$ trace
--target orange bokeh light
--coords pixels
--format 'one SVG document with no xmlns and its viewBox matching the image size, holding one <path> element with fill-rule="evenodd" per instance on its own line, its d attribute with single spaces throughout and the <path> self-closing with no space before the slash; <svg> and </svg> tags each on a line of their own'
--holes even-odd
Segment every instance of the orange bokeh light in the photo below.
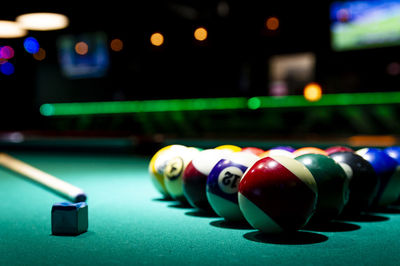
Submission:
<svg viewBox="0 0 400 266">
<path fill-rule="evenodd" d="M 46 52 L 43 48 L 39 48 L 38 52 L 37 52 L 33 54 L 33 58 L 39 61 L 41 61 L 45 59 L 46 57 Z"/>
<path fill-rule="evenodd" d="M 279 19 L 276 17 L 271 17 L 267 19 L 266 24 L 266 28 L 269 30 L 277 30 L 279 27 Z"/>
<path fill-rule="evenodd" d="M 199 41 L 203 41 L 207 39 L 208 34 L 207 30 L 203 27 L 201 27 L 197 28 L 194 32 L 194 35 L 195 39 Z"/>
<path fill-rule="evenodd" d="M 116 38 L 111 41 L 110 46 L 112 50 L 118 52 L 122 50 L 123 48 L 123 44 L 122 40 Z"/>
<path fill-rule="evenodd" d="M 322 95 L 322 89 L 320 85 L 317 83 L 313 82 L 306 85 L 303 92 L 305 99 L 309 101 L 317 101 L 321 99 Z"/>
<path fill-rule="evenodd" d="M 80 55 L 84 55 L 88 53 L 88 44 L 82 41 L 81 41 L 77 43 L 76 42 L 75 49 L 76 53 Z"/>
<path fill-rule="evenodd" d="M 151 44 L 155 46 L 161 46 L 164 42 L 164 37 L 161 33 L 157 32 L 151 35 L 150 40 Z"/>
</svg>

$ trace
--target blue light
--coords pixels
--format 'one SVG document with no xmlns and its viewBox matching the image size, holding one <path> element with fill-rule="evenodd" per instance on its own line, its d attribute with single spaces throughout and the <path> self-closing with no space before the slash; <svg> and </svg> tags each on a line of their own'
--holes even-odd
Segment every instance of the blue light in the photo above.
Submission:
<svg viewBox="0 0 400 266">
<path fill-rule="evenodd" d="M 5 63 L 0 65 L 0 72 L 4 74 L 5 75 L 9 75 L 13 74 L 15 69 L 14 68 L 13 64 L 9 62 L 7 62 Z"/>
<path fill-rule="evenodd" d="M 38 52 L 39 48 L 40 47 L 38 42 L 35 38 L 31 37 L 27 37 L 24 41 L 24 47 L 27 52 L 33 54 Z"/>
</svg>

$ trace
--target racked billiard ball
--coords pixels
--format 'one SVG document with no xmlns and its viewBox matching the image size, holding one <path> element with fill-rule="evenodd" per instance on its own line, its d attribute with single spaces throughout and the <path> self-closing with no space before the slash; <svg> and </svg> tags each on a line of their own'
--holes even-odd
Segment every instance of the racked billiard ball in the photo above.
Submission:
<svg viewBox="0 0 400 266">
<path fill-rule="evenodd" d="M 384 152 L 382 149 L 374 148 L 364 148 L 356 151 L 356 152 L 366 160 L 370 162 L 376 173 L 379 179 L 378 192 L 373 204 L 379 207 L 383 207 L 393 203 L 399 198 L 400 194 L 400 173 L 397 161 Z"/>
<path fill-rule="evenodd" d="M 351 214 L 358 214 L 363 211 L 366 211 L 371 205 L 376 195 L 378 187 L 378 177 L 375 172 L 371 164 L 366 160 L 359 155 L 355 153 L 351 152 L 338 152 L 330 155 L 331 158 L 341 165 L 350 167 L 351 171 L 350 176 L 349 191 L 350 189 L 349 199 L 342 213 Z"/>
<path fill-rule="evenodd" d="M 149 165 L 148 169 L 150 176 L 152 182 L 157 191 L 166 198 L 171 198 L 165 186 L 164 179 L 164 170 L 169 160 L 175 157 L 188 147 L 181 145 L 175 144 L 173 145 L 168 145 L 157 151 L 151 159 Z"/>
<path fill-rule="evenodd" d="M 258 155 L 261 158 L 269 157 L 270 156 L 283 156 L 287 157 L 294 158 L 294 157 L 293 153 L 287 150 L 283 149 L 270 149 Z"/>
<path fill-rule="evenodd" d="M 311 154 L 317 154 L 328 155 L 325 151 L 319 148 L 315 147 L 302 147 L 304 148 L 295 149 L 297 150 L 293 151 L 293 156 L 296 157 L 300 156 L 301 155 L 313 153 Z"/>
<path fill-rule="evenodd" d="M 255 155 L 259 155 L 264 152 L 264 150 L 260 148 L 256 147 L 245 147 L 243 148 L 242 148 L 241 152 L 245 152 L 254 154 Z"/>
<path fill-rule="evenodd" d="M 390 146 L 392 147 L 388 147 L 383 150 L 384 152 L 394 159 L 400 164 L 400 146 Z"/>
<path fill-rule="evenodd" d="M 179 201 L 184 204 L 188 203 L 187 202 L 183 192 L 183 173 L 187 166 L 200 150 L 196 148 L 192 147 L 188 147 L 187 149 L 181 151 L 180 154 L 173 158 L 168 161 L 166 166 L 164 170 L 164 183 L 167 191 L 172 198 Z"/>
<path fill-rule="evenodd" d="M 206 192 L 206 188 L 207 180 L 208 176 L 215 165 L 222 159 L 230 158 L 228 156 L 234 152 L 229 150 L 207 149 L 201 151 L 195 155 L 193 159 L 189 163 L 185 169 L 182 176 L 183 184 L 183 192 L 186 199 L 191 206 L 195 208 L 199 208 L 205 210 L 212 210 L 207 199 Z"/>
<path fill-rule="evenodd" d="M 325 152 L 329 155 L 337 152 L 354 152 L 354 150 L 349 147 L 343 146 L 333 146 L 331 147 L 330 147 L 326 149 L 325 148 Z"/>
<path fill-rule="evenodd" d="M 232 154 L 229 159 L 223 159 L 218 162 L 211 171 L 207 179 L 207 188 L 206 192 L 207 198 L 214 212 L 228 221 L 239 221 L 244 220 L 243 214 L 240 210 L 238 203 L 238 190 L 239 182 L 245 171 L 261 158 L 251 153 L 243 152 L 237 152 Z"/>
<path fill-rule="evenodd" d="M 245 172 L 239 184 L 239 192 L 238 196 L 239 206 L 245 218 L 249 224 L 263 232 L 268 233 L 278 233 L 295 231 L 303 227 L 309 220 L 315 210 L 317 199 L 317 185 L 315 180 L 310 171 L 300 162 L 292 158 L 278 156 L 273 157 L 266 157 L 259 160 Z"/>
<path fill-rule="evenodd" d="M 312 174 L 316 181 L 318 189 L 318 197 L 316 211 L 312 218 L 313 221 L 329 221 L 339 216 L 347 202 L 349 197 L 349 179 L 342 167 L 331 158 L 321 154 L 305 154 L 295 158 L 298 161 L 305 165 Z"/>
</svg>

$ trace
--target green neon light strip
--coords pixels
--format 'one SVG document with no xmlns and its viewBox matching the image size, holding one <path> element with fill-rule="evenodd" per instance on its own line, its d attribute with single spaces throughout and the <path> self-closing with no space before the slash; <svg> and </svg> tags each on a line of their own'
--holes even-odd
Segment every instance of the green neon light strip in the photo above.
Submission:
<svg viewBox="0 0 400 266">
<path fill-rule="evenodd" d="M 225 110 L 230 109 L 242 109 L 277 108 L 303 107 L 322 106 L 366 105 L 371 104 L 393 104 L 400 103 L 400 92 L 386 92 L 384 93 L 363 93 L 341 94 L 325 94 L 319 101 L 311 102 L 307 101 L 302 95 L 295 95 L 279 97 L 268 97 L 264 96 L 258 97 L 253 97 L 249 99 L 243 97 L 229 98 L 209 98 L 187 99 L 155 100 L 112 102 L 96 102 L 74 103 L 51 103 L 43 104 L 40 108 L 41 114 L 45 116 L 91 115 L 94 114 L 108 114 L 131 113 L 154 112 L 179 111 Z"/>
<path fill-rule="evenodd" d="M 157 100 L 134 101 L 112 102 L 97 102 L 75 103 L 65 103 L 43 104 L 40 108 L 41 115 L 48 116 L 71 115 L 102 114 L 131 113 L 152 112 L 179 111 L 217 110 L 234 109 L 240 109 L 247 108 L 247 98 L 241 97 L 237 98 L 209 98 L 187 99 Z"/>
<path fill-rule="evenodd" d="M 357 105 L 380 104 L 391 104 L 400 103 L 400 92 L 386 92 L 384 93 L 372 93 L 330 94 L 324 94 L 319 101 L 311 102 L 307 101 L 302 95 L 297 95 L 278 97 L 254 97 L 249 99 L 249 109 L 265 108 L 273 108 L 296 107 L 326 106 L 336 106 Z M 252 106 L 258 107 L 256 108 L 252 108 Z"/>
</svg>

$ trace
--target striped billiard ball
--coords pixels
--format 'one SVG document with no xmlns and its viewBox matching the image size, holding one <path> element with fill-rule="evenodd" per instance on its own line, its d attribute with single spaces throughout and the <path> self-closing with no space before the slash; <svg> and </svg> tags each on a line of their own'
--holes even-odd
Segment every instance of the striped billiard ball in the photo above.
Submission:
<svg viewBox="0 0 400 266">
<path fill-rule="evenodd" d="M 295 231 L 301 228 L 308 222 L 315 210 L 317 201 L 317 185 L 315 180 L 310 171 L 300 162 L 292 158 L 275 156 L 276 157 L 266 157 L 259 160 L 245 172 L 239 184 L 239 191 L 238 196 L 239 206 L 245 218 L 249 224 L 263 232 L 272 234 L 286 232 Z"/>
<path fill-rule="evenodd" d="M 225 159 L 229 157 L 233 152 L 229 150 L 217 149 L 207 149 L 201 151 L 195 155 L 193 159 L 189 163 L 185 169 L 182 177 L 183 185 L 183 192 L 185 197 L 188 202 L 192 207 L 201 209 L 206 210 L 212 210 L 210 205 L 207 199 L 206 192 L 206 188 L 207 180 L 208 176 L 213 168 L 221 159 Z"/>
<path fill-rule="evenodd" d="M 173 158 L 169 160 L 164 170 L 164 183 L 167 191 L 172 198 L 179 201 L 183 204 L 187 204 L 187 202 L 183 192 L 183 173 L 187 166 L 200 150 L 196 148 L 192 147 L 188 147 L 188 148 L 180 152 L 180 154 Z"/>
<path fill-rule="evenodd" d="M 223 159 L 218 162 L 211 171 L 207 179 L 207 188 L 206 192 L 207 198 L 214 212 L 228 221 L 239 221 L 244 220 L 243 214 L 240 210 L 238 203 L 238 191 L 239 181 L 249 166 L 250 168 L 254 163 L 260 159 L 259 157 L 254 154 L 246 152 L 236 152 L 231 155 L 229 159 Z"/>
<path fill-rule="evenodd" d="M 321 154 L 305 154 L 295 158 L 298 161 L 305 165 L 312 174 L 317 184 L 318 190 L 318 197 L 316 211 L 312 218 L 313 221 L 329 221 L 339 216 L 349 199 L 349 183 L 350 179 L 342 167 L 336 161 L 329 157 Z"/>
<path fill-rule="evenodd" d="M 149 165 L 148 169 L 152 183 L 156 189 L 160 194 L 166 198 L 171 198 L 165 186 L 164 179 L 164 170 L 169 160 L 179 155 L 183 151 L 188 147 L 181 145 L 175 144 L 173 145 L 169 145 L 164 147 L 157 151 L 151 159 Z"/>
</svg>

